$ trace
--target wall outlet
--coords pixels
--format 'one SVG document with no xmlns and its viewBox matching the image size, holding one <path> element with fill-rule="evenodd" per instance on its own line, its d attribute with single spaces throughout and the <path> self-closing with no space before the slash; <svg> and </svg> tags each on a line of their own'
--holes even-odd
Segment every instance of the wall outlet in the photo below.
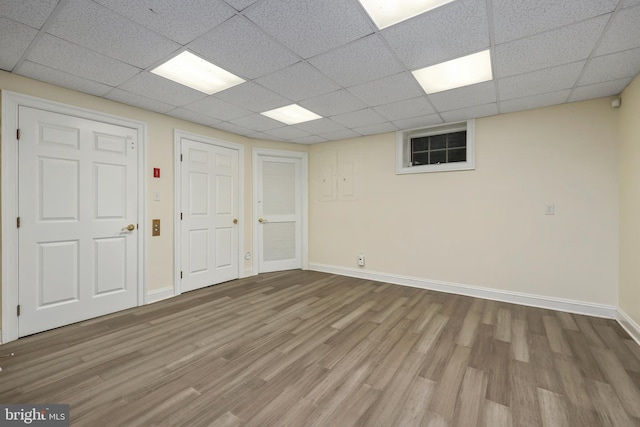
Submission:
<svg viewBox="0 0 640 427">
<path fill-rule="evenodd" d="M 363 254 L 358 254 L 357 260 L 358 266 L 364 266 L 365 264 L 365 259 Z"/>
<path fill-rule="evenodd" d="M 545 206 L 545 215 L 554 215 L 555 213 L 555 205 L 553 204 L 548 204 L 546 205 Z"/>
</svg>

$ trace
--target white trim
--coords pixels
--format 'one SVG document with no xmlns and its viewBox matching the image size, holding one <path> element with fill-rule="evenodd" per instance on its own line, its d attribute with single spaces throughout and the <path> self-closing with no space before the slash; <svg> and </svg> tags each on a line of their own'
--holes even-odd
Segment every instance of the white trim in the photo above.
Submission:
<svg viewBox="0 0 640 427">
<path fill-rule="evenodd" d="M 138 220 L 138 270 L 138 284 L 137 306 L 145 304 L 146 296 L 146 202 L 147 186 L 145 170 L 146 166 L 147 128 L 145 123 L 122 117 L 8 91 L 2 89 L 2 140 L 1 149 L 2 237 L 2 333 L 6 343 L 18 339 L 18 321 L 14 311 L 18 303 L 18 232 L 14 222 L 18 215 L 18 182 L 17 178 L 18 162 L 17 144 L 11 142 L 16 140 L 16 131 L 18 127 L 18 106 L 24 106 L 44 110 L 136 129 L 138 133 Z"/>
<path fill-rule="evenodd" d="M 617 308 L 616 319 L 618 322 L 636 342 L 640 345 L 640 326 L 629 316 L 620 308 Z"/>
<path fill-rule="evenodd" d="M 465 122 L 448 123 L 422 128 L 399 131 L 396 132 L 396 175 L 408 174 L 425 173 L 455 171 L 474 170 L 476 166 L 475 163 L 475 119 L 471 119 Z M 410 152 L 411 148 L 409 138 L 423 136 L 442 134 L 452 132 L 461 131 L 467 130 L 466 161 L 440 164 L 436 164 L 413 166 L 409 166 Z"/>
<path fill-rule="evenodd" d="M 258 169 L 258 156 L 266 156 L 292 158 L 301 160 L 301 172 L 302 214 L 301 251 L 302 270 L 309 269 L 308 250 L 308 193 L 309 189 L 308 172 L 308 153 L 304 152 L 259 148 L 253 148 L 252 153 L 252 165 L 253 185 L 252 189 L 253 197 L 253 212 L 252 217 L 254 225 L 258 223 L 258 192 L 257 190 L 259 185 L 257 173 Z M 254 274 L 259 274 L 259 260 L 260 252 L 257 227 L 252 227 L 253 233 L 253 270 Z"/>
<path fill-rule="evenodd" d="M 178 295 L 182 294 L 180 274 L 181 260 L 181 228 L 180 223 L 181 201 L 181 163 L 180 159 L 181 151 L 181 139 L 185 138 L 190 140 L 235 150 L 238 152 L 238 217 L 239 222 L 238 233 L 238 278 L 244 277 L 242 273 L 242 267 L 244 263 L 244 243 L 245 227 L 242 223 L 244 217 L 244 145 L 188 132 L 174 128 L 174 245 L 174 295 Z"/>
<path fill-rule="evenodd" d="M 419 288 L 498 301 L 579 314 L 612 319 L 616 319 L 616 308 L 611 306 L 552 297 L 494 289 L 462 284 L 389 274 L 321 264 L 310 264 L 308 269 L 316 271 L 388 283 Z"/>
<path fill-rule="evenodd" d="M 241 277 L 244 278 L 249 277 L 257 275 L 254 271 L 253 268 L 248 268 L 244 270 L 244 275 Z"/>
<path fill-rule="evenodd" d="M 147 297 L 147 304 L 154 303 L 166 299 L 171 298 L 175 296 L 174 287 L 169 286 L 161 289 L 153 290 L 148 292 Z"/>
</svg>

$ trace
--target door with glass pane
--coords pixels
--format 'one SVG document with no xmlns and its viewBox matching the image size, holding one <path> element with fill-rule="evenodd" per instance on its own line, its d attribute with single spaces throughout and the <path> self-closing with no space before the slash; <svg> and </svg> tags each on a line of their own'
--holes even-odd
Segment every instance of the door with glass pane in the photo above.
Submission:
<svg viewBox="0 0 640 427">
<path fill-rule="evenodd" d="M 302 159 L 295 157 L 285 157 L 266 155 L 257 155 L 256 168 L 256 209 L 258 273 L 302 268 L 302 213 L 303 209 L 302 200 Z"/>
</svg>

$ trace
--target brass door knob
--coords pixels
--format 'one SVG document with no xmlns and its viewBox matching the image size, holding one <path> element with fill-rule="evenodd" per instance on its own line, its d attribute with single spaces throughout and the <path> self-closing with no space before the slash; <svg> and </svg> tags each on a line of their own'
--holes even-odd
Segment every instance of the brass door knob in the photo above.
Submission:
<svg viewBox="0 0 640 427">
<path fill-rule="evenodd" d="M 238 219 L 234 218 L 233 220 L 233 224 L 238 224 Z"/>
<path fill-rule="evenodd" d="M 258 219 L 259 223 L 264 223 L 268 222 L 268 220 L 261 218 Z"/>
<path fill-rule="evenodd" d="M 123 228 L 122 231 L 129 230 L 127 231 L 131 231 L 135 230 L 135 225 L 133 224 L 129 224 L 128 226 Z"/>
</svg>

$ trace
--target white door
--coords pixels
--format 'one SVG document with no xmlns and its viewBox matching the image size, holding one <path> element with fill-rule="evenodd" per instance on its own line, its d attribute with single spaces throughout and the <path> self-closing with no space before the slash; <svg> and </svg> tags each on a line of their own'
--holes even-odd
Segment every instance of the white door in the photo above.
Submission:
<svg viewBox="0 0 640 427">
<path fill-rule="evenodd" d="M 181 165 L 181 270 L 182 274 L 181 287 L 182 292 L 188 291 L 239 278 L 238 243 L 238 177 L 239 159 L 237 150 L 182 138 L 181 143 L 182 160 Z"/>
<path fill-rule="evenodd" d="M 132 307 L 137 305 L 137 178 L 138 134 L 134 129 L 21 106 L 19 110 L 20 139 L 18 144 L 19 168 L 18 174 L 20 227 L 18 231 L 19 316 L 18 321 L 19 337 Z"/>
<path fill-rule="evenodd" d="M 302 268 L 302 162 L 300 158 L 259 155 L 257 159 L 257 203 L 256 210 L 258 217 L 257 231 L 258 237 L 258 267 L 260 273 Z"/>
</svg>

